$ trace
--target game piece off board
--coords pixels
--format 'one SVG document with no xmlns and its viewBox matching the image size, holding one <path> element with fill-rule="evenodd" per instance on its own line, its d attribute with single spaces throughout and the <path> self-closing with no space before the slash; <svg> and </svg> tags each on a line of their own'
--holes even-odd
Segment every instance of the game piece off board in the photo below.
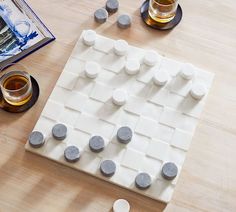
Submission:
<svg viewBox="0 0 236 212">
<path fill-rule="evenodd" d="M 31 134 L 25 147 L 27 150 L 60 163 L 154 199 L 165 202 L 169 202 L 173 193 L 202 110 L 213 79 L 213 75 L 192 65 L 179 62 L 162 56 L 151 50 L 145 50 L 129 45 L 125 42 L 117 41 L 98 35 L 93 30 L 83 31 L 53 91 L 48 100 L 34 129 L 37 133 Z"/>
</svg>

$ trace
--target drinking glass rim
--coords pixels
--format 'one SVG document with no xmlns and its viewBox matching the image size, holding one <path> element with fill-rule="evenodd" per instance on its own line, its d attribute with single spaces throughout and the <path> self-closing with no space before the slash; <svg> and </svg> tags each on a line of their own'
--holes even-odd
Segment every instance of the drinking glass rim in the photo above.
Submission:
<svg viewBox="0 0 236 212">
<path fill-rule="evenodd" d="M 25 71 L 14 70 L 10 71 L 2 75 L 1 79 L 0 77 L 0 82 L 1 90 L 7 91 L 8 92 L 15 92 L 23 90 L 27 86 L 30 84 L 30 74 L 27 72 Z M 13 90 L 7 89 L 3 87 L 2 82 L 3 81 L 9 78 L 14 71 L 16 74 L 18 71 L 18 75 L 20 75 L 27 78 L 28 80 L 28 82 L 21 88 Z M 10 75 L 10 76 L 6 76 L 6 75 Z M 14 76 L 13 74 L 12 76 Z"/>
<path fill-rule="evenodd" d="M 167 5 L 165 4 L 160 3 L 155 0 L 154 0 L 150 0 L 150 3 L 153 1 L 154 3 L 160 6 L 165 7 L 169 7 L 170 6 L 178 3 L 178 0 L 174 0 L 176 1 L 172 3 Z"/>
</svg>

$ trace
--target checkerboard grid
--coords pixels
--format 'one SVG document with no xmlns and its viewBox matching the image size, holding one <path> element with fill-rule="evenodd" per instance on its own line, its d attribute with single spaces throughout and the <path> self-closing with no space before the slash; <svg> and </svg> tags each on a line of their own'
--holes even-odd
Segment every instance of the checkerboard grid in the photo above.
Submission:
<svg viewBox="0 0 236 212">
<path fill-rule="evenodd" d="M 133 184 L 131 185 L 125 185 L 128 188 L 135 191 L 148 196 L 155 199 L 158 199 L 165 202 L 169 202 L 175 184 L 177 180 L 176 180 L 171 183 L 166 182 L 158 173 L 155 177 L 152 175 L 155 185 L 157 181 L 162 184 L 168 184 L 167 187 L 171 186 L 171 191 L 167 196 L 169 197 L 163 197 L 160 193 L 156 194 L 152 189 L 144 192 L 136 189 Z M 80 58 L 80 54 L 78 54 L 80 48 L 86 50 L 87 47 L 84 47 L 81 43 L 81 38 L 80 38 L 69 60 L 69 61 L 73 60 L 74 65 L 77 61 L 82 65 L 86 62 L 85 57 Z M 68 94 L 74 90 L 76 86 L 76 82 L 71 83 L 67 84 L 60 83 L 60 79 L 66 78 L 62 74 L 58 82 L 59 88 L 57 85 L 54 90 L 60 89 L 65 89 L 62 91 Z M 67 78 L 72 79 L 72 75 L 77 77 L 75 78 L 86 79 L 82 71 L 81 67 L 78 72 L 74 69 L 68 68 L 71 65 L 67 64 L 63 73 L 68 73 Z M 78 165 L 69 164 L 64 161 L 57 159 L 62 163 L 68 166 L 71 166 L 99 177 L 101 177 L 98 172 L 94 172 L 94 166 L 92 171 L 86 170 L 86 168 L 82 168 Z M 100 51 L 99 48 L 89 47 L 91 53 L 91 49 L 96 52 L 95 55 L 97 61 L 102 56 L 110 55 L 110 51 Z M 173 145 L 172 138 L 169 144 L 164 141 L 159 140 L 158 142 L 162 142 L 171 148 L 175 148 L 180 150 L 187 151 L 188 148 L 187 143 L 183 149 L 179 144 Z M 165 108 L 171 107 L 171 105 L 161 104 L 150 99 L 146 96 L 145 100 L 150 103 L 163 108 L 163 110 L 160 115 L 160 118 L 163 114 Z M 142 160 L 149 159 L 155 160 L 160 162 L 163 164 L 165 160 L 150 156 L 147 152 L 142 152 Z M 100 162 L 107 157 L 100 154 L 91 153 L 88 148 L 84 148 L 84 153 L 95 156 Z M 125 106 L 121 107 L 121 111 L 125 111 L 140 119 L 144 117 L 141 111 L 134 113 L 130 110 L 130 111 L 125 109 Z M 91 86 L 90 92 L 88 91 L 82 94 L 89 99 L 91 99 L 91 94 L 93 89 L 95 89 L 94 85 L 100 80 L 94 80 L 93 86 Z M 45 108 L 47 107 L 51 98 L 56 104 L 66 104 L 62 100 L 58 100 L 55 96 L 53 96 L 54 91 L 53 92 Z M 30 148 L 27 143 L 26 148 L 29 150 L 50 158 L 44 151 L 37 150 Z M 164 88 L 177 97 L 182 97 L 182 93 L 180 96 L 177 91 L 173 93 L 172 87 L 169 84 Z M 119 168 L 127 169 L 126 164 L 121 164 L 124 159 L 125 155 L 124 153 L 120 159 L 119 163 L 117 162 Z M 140 80 L 139 76 L 132 80 L 133 83 L 138 82 L 142 83 L 145 85 L 150 85 L 150 82 Z M 123 151 L 134 151 L 139 152 L 131 147 L 125 146 L 127 147 L 123 147 Z M 178 77 L 177 73 L 172 71 L 170 74 L 172 80 Z M 103 67 L 105 71 L 111 72 L 117 76 L 120 74 L 116 72 Z M 84 111 L 82 110 L 72 108 L 73 110 L 77 111 L 80 115 L 84 115 Z M 111 178 L 110 180 L 115 183 L 119 185 L 124 186 L 120 184 L 119 180 Z M 154 136 L 141 135 L 148 138 L 152 141 L 157 139 L 152 137 Z M 114 125 L 114 130 L 121 124 L 115 123 L 111 123 Z M 135 94 L 131 94 L 136 98 L 142 98 L 144 97 Z M 45 117 L 51 120 L 51 118 L 44 114 L 41 118 Z M 135 134 L 140 135 L 139 132 L 136 132 L 136 125 L 134 129 Z M 64 105 L 64 110 L 65 110 L 71 107 Z M 136 168 L 135 172 L 139 172 L 143 170 Z M 83 132 L 89 135 L 94 133 L 88 132 Z M 112 144 L 118 146 L 120 145 L 118 142 Z M 175 131 L 179 130 L 178 127 L 174 127 Z M 154 87 L 156 85 L 151 85 L 150 89 Z M 72 125 L 72 130 L 81 130 L 79 129 L 74 129 Z M 164 125 L 168 125 L 168 123 L 161 123 Z M 103 37 L 99 36 L 99 39 L 103 39 Z M 111 140 L 108 145 L 113 143 Z M 156 120 L 157 124 L 161 122 Z M 181 169 L 182 164 L 178 166 Z M 108 119 L 106 123 L 110 123 Z M 183 129 L 182 132 L 187 133 Z M 163 68 L 160 64 L 160 69 Z M 133 168 L 128 168 L 129 171 Z M 102 103 L 105 105 L 106 101 Z M 99 82 L 99 83 L 103 84 L 103 82 Z M 57 122 L 59 120 L 53 120 Z M 181 137 L 181 134 L 177 136 Z M 186 113 L 186 118 L 188 115 Z M 194 134 L 192 132 L 190 135 Z M 51 159 L 56 159 L 51 157 Z M 188 116 L 191 117 L 191 114 Z M 93 98 L 93 100 L 97 100 Z M 148 117 L 149 119 L 152 117 Z"/>
</svg>

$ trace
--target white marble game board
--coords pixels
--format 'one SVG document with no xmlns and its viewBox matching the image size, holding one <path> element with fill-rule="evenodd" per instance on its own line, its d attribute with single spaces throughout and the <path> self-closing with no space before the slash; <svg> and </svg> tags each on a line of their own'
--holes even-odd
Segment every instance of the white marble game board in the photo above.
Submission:
<svg viewBox="0 0 236 212">
<path fill-rule="evenodd" d="M 45 136 L 45 144 L 39 148 L 32 148 L 27 141 L 25 148 L 29 151 L 100 178 L 151 198 L 165 202 L 169 202 L 172 196 L 196 127 L 206 99 L 207 94 L 200 100 L 196 100 L 189 94 L 194 85 L 199 83 L 204 84 L 208 92 L 213 80 L 213 74 L 193 67 L 195 75 L 191 80 L 184 79 L 180 73 L 185 64 L 158 55 L 157 62 L 154 67 L 143 64 L 143 59 L 147 50 L 135 47 L 130 45 L 126 56 L 117 56 L 113 50 L 114 40 L 98 35 L 94 45 L 88 46 L 83 43 L 83 37 L 84 31 L 77 43 L 40 117 L 33 130 L 42 132 Z M 179 169 L 178 176 L 172 181 L 165 180 L 160 174 L 163 163 L 173 161 Z M 88 146 L 88 142 L 91 135 L 99 135 L 104 138 L 106 145 L 104 150 L 99 153 L 91 152 Z M 147 172 L 152 178 L 152 184 L 147 190 L 141 190 L 135 187 L 134 180 L 139 172 Z M 118 142 L 116 138 L 117 129 L 122 126 L 129 126 L 133 131 L 132 141 L 126 145 Z M 99 169 L 101 162 L 106 159 L 112 159 L 116 164 L 117 168 L 115 174 L 109 178 L 103 176 Z M 66 147 L 72 145 L 77 146 L 81 152 L 81 159 L 75 163 L 69 163 L 64 158 L 64 151 Z M 84 74 L 85 61 L 95 61 L 102 67 L 96 79 L 90 79 Z M 68 133 L 66 139 L 62 141 L 55 140 L 51 134 L 52 127 L 57 123 L 64 123 L 68 129 Z M 122 106 L 115 105 L 111 99 L 113 91 L 120 87 L 128 93 L 127 103 Z M 124 71 L 125 61 L 131 58 L 138 59 L 141 65 L 139 73 L 131 76 Z M 168 82 L 163 86 L 157 86 L 152 79 L 155 72 L 164 73 L 169 76 Z"/>
</svg>

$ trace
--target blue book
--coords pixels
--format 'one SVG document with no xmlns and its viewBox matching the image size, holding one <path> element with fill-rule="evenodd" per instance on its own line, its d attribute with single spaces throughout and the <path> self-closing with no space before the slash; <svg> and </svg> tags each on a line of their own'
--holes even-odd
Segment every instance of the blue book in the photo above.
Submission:
<svg viewBox="0 0 236 212">
<path fill-rule="evenodd" d="M 1 0 L 0 3 L 0 71 L 6 67 L 10 64 L 16 62 L 30 54 L 40 48 L 44 46 L 55 39 L 53 35 L 37 16 L 34 12 L 24 0 Z"/>
</svg>

